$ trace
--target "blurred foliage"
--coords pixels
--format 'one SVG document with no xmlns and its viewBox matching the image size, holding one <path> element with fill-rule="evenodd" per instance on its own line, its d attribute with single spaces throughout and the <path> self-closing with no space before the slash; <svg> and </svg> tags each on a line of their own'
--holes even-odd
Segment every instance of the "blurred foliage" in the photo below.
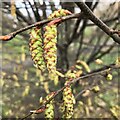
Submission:
<svg viewBox="0 0 120 120">
<path fill-rule="evenodd" d="M 51 81 L 46 77 L 42 76 L 39 70 L 34 67 L 29 52 L 28 44 L 29 42 L 29 31 L 27 31 L 19 35 L 18 35 L 12 40 L 8 42 L 3 42 L 1 47 L 2 51 L 2 73 L 1 71 L 2 78 L 0 81 L 0 87 L 2 87 L 2 102 L 0 101 L 2 105 L 2 114 L 3 118 L 20 118 L 25 116 L 29 111 L 37 108 L 40 106 L 39 101 L 41 97 L 45 98 L 50 92 L 55 91 L 61 88 L 64 84 L 65 80 L 60 77 L 59 84 L 55 87 L 53 81 Z M 112 42 L 113 41 L 94 25 L 86 27 L 84 33 L 83 42 L 80 41 L 81 33 L 74 40 L 66 50 L 63 46 L 72 34 L 76 20 L 69 20 L 66 22 L 61 24 L 58 28 L 58 42 L 62 49 L 58 51 L 58 69 L 65 69 L 64 73 L 70 69 L 71 69 L 71 66 L 74 66 L 76 62 L 76 57 L 78 57 L 77 61 L 78 60 L 82 60 L 89 65 L 91 71 L 113 63 L 115 63 L 117 57 L 119 52 L 118 45 Z M 113 69 L 112 73 L 112 80 L 107 81 L 103 75 L 97 75 L 80 80 L 72 85 L 72 89 L 76 100 L 76 103 L 74 107 L 74 111 L 73 118 L 115 118 L 120 119 L 119 113 L 120 109 L 120 101 L 118 101 L 118 91 L 119 75 L 120 71 L 114 70 Z M 32 15 L 33 21 L 29 19 L 29 22 L 26 22 L 18 16 L 18 23 L 14 23 L 13 17 L 11 19 L 9 8 L 11 7 L 9 5 L 6 7 L 3 2 L 3 16 L 4 20 L 2 21 L 3 27 L 3 34 L 6 34 L 17 29 L 27 25 L 34 22 L 37 17 L 33 17 L 34 16 L 33 11 L 31 11 Z M 101 5 L 103 3 L 99 3 L 98 6 L 95 10 L 96 14 L 102 18 L 100 19 L 106 20 L 112 19 L 112 17 L 115 17 L 117 9 L 112 10 L 115 8 L 116 4 L 111 4 L 102 12 L 100 12 L 100 8 L 99 4 Z M 59 6 L 55 6 L 53 1 L 53 4 L 49 5 L 48 3 L 45 4 L 41 3 L 41 9 L 43 13 L 42 18 L 46 19 L 44 12 L 47 11 L 46 16 L 53 10 L 62 6 L 64 8 L 65 2 L 63 5 L 59 3 Z M 61 103 L 62 95 L 60 94 L 55 98 L 56 104 L 55 102 L 56 106 Z M 119 24 L 115 21 L 107 24 L 111 27 L 115 26 L 119 28 Z M 36 118 L 42 118 L 44 114 L 39 114 L 35 115 L 30 116 Z M 103 61 L 103 64 L 96 64 L 94 60 L 99 59 Z M 111 45 L 114 45 L 107 53 L 100 57 Z M 79 66 L 83 72 L 83 73 L 87 73 L 83 66 Z M 71 10 L 75 8 L 68 4 L 67 8 L 71 9 Z M 97 52 L 98 48 L 101 50 L 94 56 L 93 52 Z M 59 114 L 57 107 L 55 113 L 57 117 Z M 23 7 L 24 10 L 26 8 L 21 5 L 16 8 Z M 80 51 L 79 50 L 80 42 L 82 45 Z M 106 10 L 107 8 L 110 10 L 107 14 Z M 68 61 L 65 60 L 65 56 L 67 56 Z M 87 24 L 94 24 L 89 21 Z M 76 55 L 78 51 L 79 51 L 79 56 Z M 7 10 L 9 14 L 5 14 Z M 29 18 L 26 15 L 25 18 Z M 74 24 L 69 25 L 73 22 Z M 106 42 L 104 45 L 104 40 Z M 67 69 L 67 64 L 69 65 Z M 80 92 L 86 90 L 82 93 Z"/>
</svg>

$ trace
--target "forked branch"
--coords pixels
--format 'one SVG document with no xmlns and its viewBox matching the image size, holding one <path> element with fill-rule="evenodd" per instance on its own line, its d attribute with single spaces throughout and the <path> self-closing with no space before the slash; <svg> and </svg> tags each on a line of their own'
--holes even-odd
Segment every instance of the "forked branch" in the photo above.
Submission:
<svg viewBox="0 0 120 120">
<path fill-rule="evenodd" d="M 120 37 L 119 37 L 113 33 L 115 33 L 118 34 L 119 36 L 120 32 L 119 33 L 119 34 L 117 33 L 119 32 L 114 32 L 114 30 L 110 28 L 104 23 L 96 16 L 95 16 L 91 10 L 89 8 L 84 2 L 75 2 L 80 8 L 81 10 L 87 18 L 88 18 L 95 24 L 100 28 L 107 34 L 116 42 L 120 44 Z"/>
</svg>

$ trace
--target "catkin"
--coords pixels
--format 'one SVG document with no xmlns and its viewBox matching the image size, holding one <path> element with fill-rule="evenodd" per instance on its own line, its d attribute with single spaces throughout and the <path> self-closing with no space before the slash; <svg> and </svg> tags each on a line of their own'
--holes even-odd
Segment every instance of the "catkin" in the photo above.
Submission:
<svg viewBox="0 0 120 120">
<path fill-rule="evenodd" d="M 48 103 L 46 104 L 45 109 L 45 118 L 48 119 L 53 119 L 54 117 L 54 99 L 53 99 Z M 44 104 L 48 101 L 54 96 L 55 92 L 53 92 L 48 95 L 46 97 L 45 101 L 42 103 Z"/>
<path fill-rule="evenodd" d="M 30 40 L 29 45 L 30 51 L 32 58 L 33 62 L 34 60 L 34 65 L 42 71 L 40 72 L 44 72 L 46 70 L 45 59 L 44 61 L 43 50 L 43 44 L 42 40 L 41 29 L 38 27 L 34 27 L 36 28 L 32 28 L 30 35 Z"/>
<path fill-rule="evenodd" d="M 72 90 L 70 86 L 68 86 L 64 89 L 63 94 L 63 111 L 64 109 L 63 116 L 61 117 L 65 118 L 69 119 L 67 118 L 72 118 L 73 114 L 73 110 L 75 110 L 73 108 L 75 103 L 75 99 L 73 93 L 72 95 Z"/>
<path fill-rule="evenodd" d="M 74 109 L 75 100 L 74 96 L 72 92 L 72 89 L 69 83 L 73 81 L 73 79 L 78 78 L 82 73 L 82 71 L 80 70 L 76 71 L 74 66 L 74 69 L 70 70 L 65 74 L 66 80 L 65 84 L 63 84 L 67 87 L 63 90 L 63 102 L 60 107 L 60 110 L 63 114 L 62 118 L 67 119 L 68 119 L 72 118 Z"/>
<path fill-rule="evenodd" d="M 48 71 L 52 72 L 56 71 L 56 66 L 57 58 L 56 54 L 57 50 L 56 46 L 57 40 L 56 41 L 57 37 L 57 30 L 56 25 L 52 25 L 48 27 L 47 25 L 45 29 L 44 40 L 44 55 L 47 65 Z"/>
<path fill-rule="evenodd" d="M 57 22 L 54 23 L 54 22 L 50 24 L 49 22 L 45 28 L 44 39 L 44 55 L 48 71 L 49 71 L 49 74 L 50 78 L 56 81 L 55 84 L 59 83 L 58 82 L 58 75 L 56 71 L 57 55 L 57 49 L 56 45 L 57 41 L 57 25 L 58 23 Z M 65 16 L 69 14 L 70 14 L 72 13 L 67 10 L 61 9 L 62 10 L 54 11 L 48 18 L 48 19 L 59 18 L 57 17 Z"/>
</svg>

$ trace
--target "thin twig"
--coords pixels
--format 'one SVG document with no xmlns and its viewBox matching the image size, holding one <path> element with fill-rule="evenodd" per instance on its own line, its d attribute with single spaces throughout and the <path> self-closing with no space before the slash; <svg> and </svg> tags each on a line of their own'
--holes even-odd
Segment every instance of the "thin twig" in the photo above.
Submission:
<svg viewBox="0 0 120 120">
<path fill-rule="evenodd" d="M 53 20 L 59 19 L 60 18 L 56 18 L 54 19 L 49 20 L 47 19 L 43 20 L 35 23 L 31 25 L 27 26 L 16 31 L 4 36 L 0 36 L 0 40 L 7 41 L 11 40 L 13 38 L 18 34 L 22 32 L 32 28 L 33 27 L 37 26 L 41 26 Z M 72 18 L 76 18 L 81 17 L 82 14 L 80 13 L 75 13 L 77 14 L 67 15 L 69 16 L 60 17 L 61 21 L 62 22 Z"/>
</svg>

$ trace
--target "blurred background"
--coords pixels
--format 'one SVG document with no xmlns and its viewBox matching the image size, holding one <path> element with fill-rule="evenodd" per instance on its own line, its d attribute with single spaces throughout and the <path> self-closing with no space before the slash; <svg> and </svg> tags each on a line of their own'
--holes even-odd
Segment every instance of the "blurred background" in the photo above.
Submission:
<svg viewBox="0 0 120 120">
<path fill-rule="evenodd" d="M 19 34 L 14 38 L 10 41 L 6 42 L 2 42 L 0 46 L 2 57 L 2 73 L 1 71 L 2 78 L 0 84 L 2 88 L 2 99 L 1 103 L 2 109 L 2 114 L 3 118 L 20 118 L 25 116 L 31 110 L 35 109 L 39 107 L 39 101 L 40 97 L 45 97 L 49 92 L 57 90 L 63 86 L 64 80 L 60 80 L 58 85 L 56 86 L 49 80 L 44 81 L 44 79 L 39 70 L 34 67 L 29 51 L 29 37 L 30 30 L 28 30 Z M 63 74 L 67 71 L 73 66 L 74 66 L 77 60 L 81 60 L 87 63 L 92 71 L 101 68 L 105 65 L 115 63 L 117 57 L 120 50 L 117 43 L 116 43 L 107 35 L 93 23 L 89 20 L 81 18 L 75 18 L 62 23 L 58 26 L 58 42 L 57 46 L 58 50 L 58 58 L 57 67 Z M 118 70 L 112 70 L 113 80 L 107 81 L 105 77 L 100 75 L 80 80 L 78 83 L 73 85 L 73 93 L 76 97 L 76 103 L 74 109 L 74 114 L 73 118 L 84 118 L 82 117 L 91 118 L 118 118 L 118 111 L 120 103 L 118 101 L 118 79 L 120 76 L 118 78 Z M 80 13 L 80 8 L 73 2 L 62 2 L 53 0 L 53 1 L 34 0 L 30 0 L 14 1 L 10 2 L 2 2 L 1 10 L 2 14 L 2 35 L 5 35 L 24 27 L 45 19 L 55 10 L 63 8 L 68 10 L 74 13 Z M 120 28 L 120 7 L 118 2 L 97 2 L 94 0 L 90 2 L 86 1 L 87 5 L 94 13 L 98 17 L 111 28 L 118 29 Z M 103 61 L 102 66 L 95 63 L 95 59 L 99 59 Z M 88 88 L 98 86 L 99 89 L 93 91 L 89 91 Z M 43 117 L 43 114 L 30 116 L 32 117 L 39 118 Z M 61 96 L 60 94 L 56 99 L 60 102 Z M 78 94 L 85 89 L 87 90 L 82 94 Z M 84 69 L 82 73 L 87 73 Z M 56 117 L 58 114 L 56 110 Z"/>
</svg>

